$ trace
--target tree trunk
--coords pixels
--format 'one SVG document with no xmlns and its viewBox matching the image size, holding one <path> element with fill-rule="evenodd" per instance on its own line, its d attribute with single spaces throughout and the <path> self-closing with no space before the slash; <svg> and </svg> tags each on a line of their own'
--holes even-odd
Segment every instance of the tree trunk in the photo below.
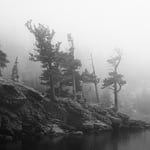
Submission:
<svg viewBox="0 0 150 150">
<path fill-rule="evenodd" d="M 97 103 L 99 103 L 99 95 L 97 87 L 97 83 L 95 82 L 94 82 L 96 93 Z"/>
<path fill-rule="evenodd" d="M 115 110 L 117 113 L 118 109 L 118 95 L 117 88 L 117 84 L 118 83 L 114 82 L 114 98 Z"/>
<path fill-rule="evenodd" d="M 61 97 L 62 95 L 62 82 L 60 80 L 58 87 L 58 97 Z M 55 92 L 55 94 L 56 94 L 56 93 Z"/>
<path fill-rule="evenodd" d="M 73 98 L 76 99 L 76 87 L 75 80 L 74 71 L 72 71 L 72 76 L 73 88 Z"/>
<path fill-rule="evenodd" d="M 52 100 L 55 100 L 55 91 L 53 79 L 52 69 L 52 65 L 50 61 L 49 65 L 50 79 L 50 93 Z"/>
<path fill-rule="evenodd" d="M 52 100 L 55 100 L 55 90 L 53 80 L 53 76 L 54 75 L 50 74 L 50 88 L 51 96 Z"/>
<path fill-rule="evenodd" d="M 2 77 L 2 73 L 0 68 L 0 77 Z"/>
<path fill-rule="evenodd" d="M 58 85 L 59 83 L 58 88 L 58 97 L 62 96 L 61 95 L 61 83 L 59 81 Z"/>
</svg>

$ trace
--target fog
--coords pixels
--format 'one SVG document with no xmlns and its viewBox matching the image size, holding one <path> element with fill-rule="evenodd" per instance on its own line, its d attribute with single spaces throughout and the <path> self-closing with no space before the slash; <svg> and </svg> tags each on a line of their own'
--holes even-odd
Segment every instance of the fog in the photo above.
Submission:
<svg viewBox="0 0 150 150">
<path fill-rule="evenodd" d="M 110 68 L 106 61 L 113 53 L 113 48 L 120 48 L 123 52 L 123 57 L 118 71 L 123 74 L 127 82 L 121 93 L 124 97 L 123 100 L 129 100 L 137 97 L 143 90 L 150 93 L 150 69 L 149 71 L 150 63 L 150 11 L 150 2 L 147 0 L 105 0 L 53 0 L 12 0 L 14 1 L 6 0 L 0 0 L 0 39 L 1 49 L 7 53 L 8 58 L 11 62 L 5 70 L 6 76 L 10 73 L 12 65 L 17 55 L 19 58 L 19 70 L 21 79 L 27 74 L 31 77 L 37 77 L 40 75 L 33 71 L 33 67 L 39 68 L 36 64 L 29 62 L 28 57 L 29 57 L 28 53 L 33 51 L 33 47 L 34 39 L 33 35 L 29 32 L 25 26 L 26 20 L 32 19 L 35 24 L 40 22 L 45 25 L 48 25 L 50 29 L 54 29 L 56 33 L 55 41 L 62 41 L 61 50 L 65 50 L 68 48 L 67 37 L 66 38 L 67 33 L 72 33 L 75 44 L 75 57 L 81 59 L 83 65 L 81 69 L 82 71 L 85 67 L 91 70 L 90 54 L 93 53 L 94 62 L 97 75 L 102 79 L 107 76 L 107 74 Z"/>
</svg>

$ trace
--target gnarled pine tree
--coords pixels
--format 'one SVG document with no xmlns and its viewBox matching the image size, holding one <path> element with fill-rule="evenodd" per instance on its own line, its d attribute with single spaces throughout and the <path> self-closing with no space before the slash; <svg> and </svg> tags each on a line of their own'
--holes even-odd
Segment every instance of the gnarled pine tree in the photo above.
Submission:
<svg viewBox="0 0 150 150">
<path fill-rule="evenodd" d="M 43 84 L 47 85 L 49 92 L 50 97 L 54 100 L 55 98 L 55 85 L 58 79 L 57 77 L 59 76 L 58 66 L 57 59 L 56 60 L 59 51 L 60 45 L 62 43 L 58 42 L 56 44 L 52 44 L 52 40 L 53 40 L 55 34 L 54 30 L 50 31 L 49 28 L 39 23 L 37 26 L 33 26 L 31 20 L 30 20 L 28 21 L 27 21 L 26 25 L 29 30 L 34 36 L 36 40 L 35 45 L 34 53 L 30 53 L 30 57 L 32 61 L 40 61 L 42 65 L 43 70 L 41 78 Z"/>
<path fill-rule="evenodd" d="M 124 84 L 126 84 L 126 82 L 127 81 L 123 80 L 123 75 L 118 73 L 118 67 L 121 61 L 122 57 L 121 51 L 118 49 L 117 48 L 116 53 L 117 55 L 107 60 L 108 63 L 112 65 L 113 69 L 113 71 L 111 72 L 109 72 L 109 77 L 104 79 L 103 82 L 103 86 L 102 88 L 110 87 L 113 91 L 114 93 L 114 97 L 115 111 L 118 111 L 118 93 L 121 89 Z"/>
</svg>

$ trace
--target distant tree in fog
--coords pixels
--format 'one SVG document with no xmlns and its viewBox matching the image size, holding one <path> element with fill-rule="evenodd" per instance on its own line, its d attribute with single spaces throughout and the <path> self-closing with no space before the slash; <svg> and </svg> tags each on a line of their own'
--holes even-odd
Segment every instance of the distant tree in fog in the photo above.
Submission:
<svg viewBox="0 0 150 150">
<path fill-rule="evenodd" d="M 7 56 L 1 49 L 0 51 L 0 76 L 2 76 L 2 72 L 1 69 L 5 68 L 7 65 L 8 62 L 9 64 L 9 59 L 8 61 Z"/>
<path fill-rule="evenodd" d="M 80 89 L 81 91 L 80 82 L 80 75 L 78 70 L 81 66 L 81 61 L 79 59 L 75 59 L 74 56 L 74 49 L 75 51 L 74 45 L 74 41 L 70 33 L 69 35 L 68 33 L 67 38 L 70 45 L 69 50 L 69 51 L 65 53 L 63 52 L 60 53 L 60 57 L 58 58 L 60 58 L 63 70 L 63 75 L 64 75 L 62 83 L 66 85 L 72 86 L 73 98 L 76 99 L 76 94 L 77 96 L 76 91 L 77 93 Z"/>
<path fill-rule="evenodd" d="M 103 92 L 100 98 L 100 105 L 104 108 L 110 108 L 112 105 L 112 100 L 111 96 L 110 91 L 106 90 L 103 90 Z"/>
<path fill-rule="evenodd" d="M 43 71 L 41 76 L 42 84 L 48 85 L 47 86 L 49 90 L 49 93 L 52 99 L 55 99 L 55 85 L 58 80 L 59 76 L 60 78 L 61 76 L 57 60 L 57 56 L 59 52 L 61 42 L 58 42 L 55 44 L 52 43 L 55 33 L 54 30 L 50 31 L 49 28 L 39 23 L 37 26 L 35 24 L 33 27 L 31 19 L 30 21 L 27 21 L 26 26 L 29 30 L 35 37 L 36 43 L 35 41 L 35 46 L 34 53 L 30 53 L 30 59 L 33 61 L 40 61 L 42 64 Z"/>
<path fill-rule="evenodd" d="M 116 51 L 116 56 L 113 57 L 107 60 L 107 61 L 112 67 L 113 71 L 109 72 L 109 77 L 104 79 L 103 82 L 103 86 L 102 88 L 110 87 L 113 91 L 114 93 L 114 97 L 115 111 L 118 111 L 118 93 L 121 89 L 124 84 L 126 84 L 126 82 L 127 81 L 123 80 L 123 75 L 118 73 L 118 67 L 120 63 L 122 58 L 122 54 L 120 50 L 118 48 Z"/>
<path fill-rule="evenodd" d="M 97 84 L 101 81 L 100 80 L 95 74 L 95 72 L 90 73 L 87 69 L 85 69 L 81 76 L 82 78 L 83 83 L 94 83 L 95 87 L 95 88 L 97 99 L 97 103 L 99 103 L 99 97 L 97 95 L 98 95 L 98 91 L 96 91 Z"/>
<path fill-rule="evenodd" d="M 14 65 L 12 69 L 11 79 L 14 81 L 18 81 L 19 77 L 18 72 L 18 58 L 17 56 L 14 64 Z"/>
</svg>

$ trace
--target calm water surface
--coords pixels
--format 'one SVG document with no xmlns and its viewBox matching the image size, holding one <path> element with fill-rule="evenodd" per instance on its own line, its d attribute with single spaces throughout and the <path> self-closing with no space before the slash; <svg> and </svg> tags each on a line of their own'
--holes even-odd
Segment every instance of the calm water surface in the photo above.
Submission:
<svg viewBox="0 0 150 150">
<path fill-rule="evenodd" d="M 74 136 L 70 136 L 70 137 L 50 139 L 49 137 L 45 137 L 41 139 L 33 140 L 29 140 L 17 141 L 12 143 L 2 144 L 0 146 L 0 150 L 49 150 L 150 150 L 150 130 L 145 130 L 147 131 L 132 131 L 112 132 L 102 133 L 95 135 Z"/>
</svg>

